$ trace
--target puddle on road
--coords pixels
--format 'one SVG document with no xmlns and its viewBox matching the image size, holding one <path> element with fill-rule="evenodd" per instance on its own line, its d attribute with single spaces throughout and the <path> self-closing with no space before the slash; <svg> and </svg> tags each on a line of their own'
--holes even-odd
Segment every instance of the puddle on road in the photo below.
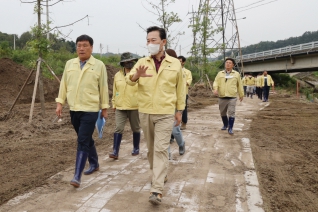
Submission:
<svg viewBox="0 0 318 212">
<path fill-rule="evenodd" d="M 246 167 L 251 169 L 255 169 L 254 163 L 253 160 L 252 153 L 250 145 L 250 140 L 247 138 L 242 138 L 241 142 L 243 147 L 242 146 L 242 151 L 239 155 L 239 159 L 244 163 Z"/>
<path fill-rule="evenodd" d="M 225 181 L 224 174 L 217 174 L 210 171 L 209 172 L 207 176 L 206 182 L 210 183 L 223 184 L 224 184 L 224 179 Z"/>
</svg>

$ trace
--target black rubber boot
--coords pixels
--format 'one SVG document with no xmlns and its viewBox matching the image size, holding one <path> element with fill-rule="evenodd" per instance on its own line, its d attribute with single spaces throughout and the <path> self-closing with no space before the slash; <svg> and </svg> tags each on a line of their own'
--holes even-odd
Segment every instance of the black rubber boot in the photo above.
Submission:
<svg viewBox="0 0 318 212">
<path fill-rule="evenodd" d="M 76 161 L 75 168 L 75 173 L 73 178 L 70 183 L 72 185 L 77 188 L 78 187 L 80 186 L 82 173 L 85 166 L 88 155 L 88 153 L 83 151 L 77 151 Z"/>
<path fill-rule="evenodd" d="M 235 119 L 234 117 L 229 117 L 229 124 L 228 133 L 231 135 L 235 134 L 233 132 L 233 127 Z"/>
<path fill-rule="evenodd" d="M 89 175 L 96 171 L 100 170 L 99 169 L 98 157 L 95 145 L 93 145 L 90 149 L 89 156 L 88 154 L 88 159 L 90 167 L 85 172 L 84 170 L 84 175 Z"/>
<path fill-rule="evenodd" d="M 108 155 L 110 156 L 109 157 L 111 158 L 118 159 L 119 150 L 121 142 L 122 136 L 122 134 L 118 133 L 114 133 L 114 138 L 113 149 L 113 153 Z"/>
<path fill-rule="evenodd" d="M 228 127 L 228 117 L 226 116 L 222 116 L 222 120 L 224 125 L 223 126 L 221 129 L 222 130 L 226 130 Z"/>
<path fill-rule="evenodd" d="M 140 132 L 133 132 L 133 145 L 134 147 L 132 153 L 133 156 L 139 155 L 139 151 L 140 137 Z"/>
</svg>

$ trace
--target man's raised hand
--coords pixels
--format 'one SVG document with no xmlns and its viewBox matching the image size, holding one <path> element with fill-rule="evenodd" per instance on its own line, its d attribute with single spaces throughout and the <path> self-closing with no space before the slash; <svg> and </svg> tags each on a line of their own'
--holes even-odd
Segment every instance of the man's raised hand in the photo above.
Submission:
<svg viewBox="0 0 318 212">
<path fill-rule="evenodd" d="M 154 75 L 148 75 L 146 72 L 148 68 L 149 67 L 144 66 L 140 66 L 137 68 L 136 69 L 137 73 L 136 71 L 137 76 L 142 77 L 151 77 Z"/>
</svg>

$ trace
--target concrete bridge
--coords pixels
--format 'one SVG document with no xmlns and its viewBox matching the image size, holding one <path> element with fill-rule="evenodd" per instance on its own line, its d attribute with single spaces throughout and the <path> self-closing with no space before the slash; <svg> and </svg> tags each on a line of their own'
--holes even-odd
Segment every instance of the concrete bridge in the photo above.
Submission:
<svg viewBox="0 0 318 212">
<path fill-rule="evenodd" d="M 240 56 L 237 56 L 236 59 L 239 66 L 242 67 L 243 62 L 243 70 L 245 73 L 250 72 L 263 72 L 265 69 L 269 72 L 284 73 L 297 72 L 318 71 L 318 40 L 313 42 L 307 43 L 276 49 L 244 55 L 240 59 Z"/>
</svg>

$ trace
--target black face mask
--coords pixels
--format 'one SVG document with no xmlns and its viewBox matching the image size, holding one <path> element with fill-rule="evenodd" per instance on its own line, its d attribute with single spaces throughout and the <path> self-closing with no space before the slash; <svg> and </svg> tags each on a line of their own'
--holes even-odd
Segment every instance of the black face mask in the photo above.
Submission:
<svg viewBox="0 0 318 212">
<path fill-rule="evenodd" d="M 133 68 L 134 64 L 134 62 L 127 62 L 125 63 L 124 64 L 124 68 L 131 69 Z"/>
</svg>

